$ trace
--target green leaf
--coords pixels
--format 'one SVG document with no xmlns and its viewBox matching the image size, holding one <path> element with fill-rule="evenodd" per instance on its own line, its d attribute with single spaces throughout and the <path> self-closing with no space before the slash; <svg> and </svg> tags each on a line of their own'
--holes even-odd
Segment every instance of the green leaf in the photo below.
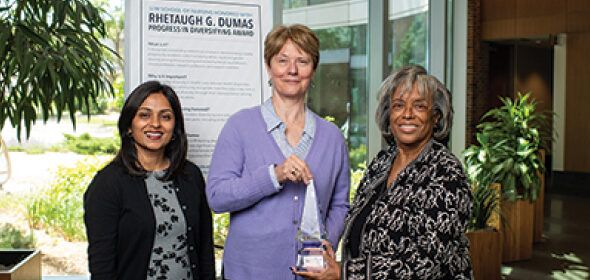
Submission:
<svg viewBox="0 0 590 280">
<path fill-rule="evenodd" d="M 477 158 L 479 161 L 480 162 L 486 162 L 486 151 L 482 149 L 482 150 L 479 151 Z"/>
<path fill-rule="evenodd" d="M 29 26 L 22 24 L 18 24 L 16 28 L 24 34 L 22 35 L 26 35 L 26 38 L 36 44 L 43 48 L 48 47 L 49 47 L 49 41 L 48 43 L 49 38 L 48 38 L 43 34 L 39 34 L 32 30 Z"/>
<path fill-rule="evenodd" d="M 515 98 L 500 97 L 502 105 L 486 112 L 477 126 L 478 131 L 476 138 L 478 144 L 471 147 L 465 159 L 466 169 L 469 177 L 481 184 L 492 182 L 501 182 L 504 195 L 510 199 L 522 198 L 536 199 L 538 191 L 538 172 L 543 172 L 544 167 L 538 158 L 539 148 L 547 145 L 542 142 L 548 138 L 544 135 L 550 135 L 551 122 L 544 121 L 544 113 L 536 112 L 536 101 L 532 98 L 530 93 L 523 94 L 517 93 Z M 474 158 L 485 150 L 485 156 Z"/>
<path fill-rule="evenodd" d="M 75 112 L 81 108 L 95 106 L 98 97 L 104 94 L 114 94 L 109 77 L 113 77 L 114 68 L 104 60 L 110 59 L 110 49 L 101 42 L 104 36 L 104 24 L 97 9 L 87 0 L 46 1 L 30 0 L 14 1 L 9 13 L 0 14 L 0 91 L 0 120 L 3 126 L 7 118 L 12 126 L 16 127 L 18 136 L 24 128 L 30 136 L 30 128 L 40 114 L 45 121 L 55 111 L 59 122 L 63 110 L 68 110 L 70 118 L 75 126 Z"/>
</svg>

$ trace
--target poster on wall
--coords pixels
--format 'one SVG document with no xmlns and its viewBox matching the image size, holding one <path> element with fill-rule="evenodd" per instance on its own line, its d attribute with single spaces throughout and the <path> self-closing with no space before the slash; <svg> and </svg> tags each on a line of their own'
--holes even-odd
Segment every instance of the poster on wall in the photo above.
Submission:
<svg viewBox="0 0 590 280">
<path fill-rule="evenodd" d="M 263 102 L 263 74 L 262 43 L 264 35 L 261 28 L 261 6 L 255 3 L 251 4 L 242 1 L 228 2 L 186 1 L 142 1 L 141 14 L 141 59 L 140 68 L 142 81 L 157 80 L 170 86 L 178 93 L 183 109 L 189 147 L 188 158 L 200 167 L 206 175 L 208 171 L 211 157 L 219 133 L 229 116 L 241 109 L 258 105 Z"/>
</svg>

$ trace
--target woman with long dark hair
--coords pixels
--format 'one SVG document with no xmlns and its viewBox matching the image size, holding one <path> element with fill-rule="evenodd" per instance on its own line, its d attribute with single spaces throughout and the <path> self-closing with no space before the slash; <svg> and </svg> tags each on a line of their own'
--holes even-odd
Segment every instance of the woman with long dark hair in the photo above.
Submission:
<svg viewBox="0 0 590 280">
<path fill-rule="evenodd" d="M 204 193 L 205 185 L 201 171 L 197 166 L 186 160 L 187 140 L 180 103 L 173 89 L 156 81 L 149 81 L 138 86 L 125 101 L 118 123 L 118 128 L 121 139 L 121 148 L 113 161 L 95 175 L 84 196 L 85 221 L 89 244 L 88 251 L 91 279 L 215 279 L 211 213 Z"/>
</svg>

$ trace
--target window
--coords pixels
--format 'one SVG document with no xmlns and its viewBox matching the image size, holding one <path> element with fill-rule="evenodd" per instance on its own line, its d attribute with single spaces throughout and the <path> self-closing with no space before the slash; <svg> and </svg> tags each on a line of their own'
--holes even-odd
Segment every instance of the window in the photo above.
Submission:
<svg viewBox="0 0 590 280">
<path fill-rule="evenodd" d="M 366 138 L 368 117 L 366 100 L 367 92 L 366 76 L 367 58 L 367 1 L 284 1 L 283 22 L 287 24 L 301 23 L 306 25 L 315 31 L 320 41 L 320 61 L 314 77 L 314 83 L 308 94 L 308 106 L 320 116 L 329 119 L 340 128 L 348 143 L 350 151 L 351 167 L 356 168 L 358 164 L 366 160 Z"/>
<path fill-rule="evenodd" d="M 389 23 L 388 38 L 390 49 L 388 56 L 388 63 L 393 71 L 397 70 L 401 67 L 410 64 L 414 64 L 421 65 L 428 69 L 427 61 L 428 33 L 428 0 L 412 1 L 404 1 L 409 3 L 403 3 L 399 1 L 389 0 Z"/>
<path fill-rule="evenodd" d="M 367 145 L 367 132 L 368 122 L 374 121 L 374 112 L 369 112 L 367 101 L 369 95 L 367 81 L 367 30 L 369 1 L 365 0 L 283 0 L 283 24 L 301 23 L 308 26 L 318 34 L 320 42 L 320 61 L 314 77 L 314 84 L 308 94 L 308 106 L 322 117 L 331 119 L 342 131 L 348 142 L 352 169 L 356 169 L 359 163 L 366 161 Z M 387 43 L 389 51 L 386 57 L 391 71 L 408 64 L 417 64 L 427 67 L 428 55 L 428 0 L 401 1 L 389 0 Z"/>
</svg>

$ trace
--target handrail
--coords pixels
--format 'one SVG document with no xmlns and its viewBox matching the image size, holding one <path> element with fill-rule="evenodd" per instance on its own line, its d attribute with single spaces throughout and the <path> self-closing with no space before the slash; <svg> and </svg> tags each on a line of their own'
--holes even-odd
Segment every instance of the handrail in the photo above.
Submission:
<svg viewBox="0 0 590 280">
<path fill-rule="evenodd" d="M 0 170 L 0 189 L 3 184 L 6 183 L 11 176 L 11 164 L 7 146 L 6 145 L 1 135 L 0 136 L 0 160 L 4 159 L 5 163 L 6 161 L 6 166 L 5 170 Z"/>
</svg>

